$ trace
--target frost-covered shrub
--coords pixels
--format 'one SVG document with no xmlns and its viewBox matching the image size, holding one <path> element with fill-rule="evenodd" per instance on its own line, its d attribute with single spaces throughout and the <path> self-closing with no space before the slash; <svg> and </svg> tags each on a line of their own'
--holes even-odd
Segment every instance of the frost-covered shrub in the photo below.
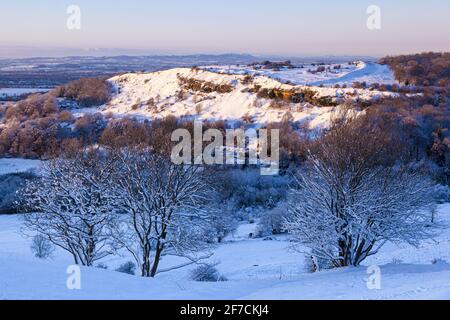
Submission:
<svg viewBox="0 0 450 320">
<path fill-rule="evenodd" d="M 17 213 L 17 203 L 21 201 L 20 195 L 17 191 L 24 187 L 27 181 L 35 178 L 35 175 L 31 173 L 12 173 L 14 174 L 0 175 L 0 213 Z"/>
<path fill-rule="evenodd" d="M 37 258 L 44 259 L 50 258 L 55 249 L 52 243 L 44 236 L 39 234 L 39 235 L 34 236 L 32 242 L 31 246 L 31 250 Z"/>
<path fill-rule="evenodd" d="M 391 262 L 391 264 L 396 264 L 398 265 L 403 263 L 403 260 L 399 258 L 393 258 Z"/>
<path fill-rule="evenodd" d="M 133 261 L 129 261 L 119 266 L 116 270 L 118 272 L 124 273 L 132 275 L 135 275 L 136 267 L 135 263 L 131 262 Z"/>
<path fill-rule="evenodd" d="M 287 204 L 284 202 L 279 205 L 271 210 L 267 210 L 263 212 L 259 221 L 257 229 L 257 235 L 261 237 L 279 234 L 283 232 L 283 227 L 284 219 L 287 213 Z"/>
<path fill-rule="evenodd" d="M 227 280 L 224 276 L 220 274 L 216 268 L 212 265 L 206 264 L 199 266 L 193 270 L 191 272 L 191 279 L 195 281 L 204 282 L 214 282 L 227 281 Z"/>
<path fill-rule="evenodd" d="M 108 267 L 105 263 L 98 263 L 96 266 L 96 268 L 103 269 L 105 270 L 109 268 Z"/>
<path fill-rule="evenodd" d="M 441 204 L 443 203 L 450 202 L 450 187 L 445 185 L 437 185 L 434 187 L 433 196 L 436 202 Z"/>
<path fill-rule="evenodd" d="M 305 271 L 308 273 L 313 273 L 318 272 L 322 270 L 328 270 L 334 268 L 334 267 L 333 263 L 329 260 L 323 258 L 319 258 L 316 256 L 308 254 L 309 255 L 305 255 Z"/>
<path fill-rule="evenodd" d="M 434 265 L 439 264 L 446 265 L 448 264 L 447 261 L 444 260 L 439 258 L 436 258 L 434 259 L 430 262 Z"/>
<path fill-rule="evenodd" d="M 233 200 L 237 209 L 262 207 L 263 208 L 272 208 L 275 204 L 284 199 L 288 189 L 287 178 L 282 176 L 262 176 L 259 169 L 247 169 L 245 170 L 233 170 L 229 171 L 227 176 L 223 181 L 228 193 L 228 197 Z"/>
<path fill-rule="evenodd" d="M 87 113 L 81 117 L 76 120 L 74 124 L 74 132 L 79 136 L 87 140 L 92 141 L 96 141 L 100 136 L 106 127 L 107 125 L 107 121 L 104 116 L 100 113 Z"/>
<path fill-rule="evenodd" d="M 226 204 L 220 209 L 222 210 L 217 210 L 211 213 L 211 219 L 210 224 L 209 222 L 210 227 L 207 233 L 206 237 L 210 238 L 211 242 L 222 242 L 223 238 L 229 234 L 234 232 L 237 229 L 238 223 L 233 210 L 230 209 L 230 204 Z"/>
</svg>

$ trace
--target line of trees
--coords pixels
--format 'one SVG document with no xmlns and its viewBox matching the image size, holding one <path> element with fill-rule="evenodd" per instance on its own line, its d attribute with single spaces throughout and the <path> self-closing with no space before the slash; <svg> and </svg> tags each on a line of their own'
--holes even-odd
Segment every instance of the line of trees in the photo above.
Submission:
<svg viewBox="0 0 450 320">
<path fill-rule="evenodd" d="M 442 53 L 436 53 L 431 52 L 427 53 L 424 53 L 412 55 L 405 55 L 390 57 L 386 57 L 380 60 L 380 63 L 389 65 L 393 69 L 395 77 L 398 81 L 407 85 L 416 85 L 449 87 L 450 83 L 450 53 L 446 52 Z"/>
<path fill-rule="evenodd" d="M 77 102 L 80 107 L 90 107 L 103 105 L 109 101 L 111 96 L 112 88 L 111 84 L 105 78 L 84 78 L 72 81 L 65 85 L 59 86 L 52 90 L 50 94 L 56 97 L 69 99 Z"/>
</svg>

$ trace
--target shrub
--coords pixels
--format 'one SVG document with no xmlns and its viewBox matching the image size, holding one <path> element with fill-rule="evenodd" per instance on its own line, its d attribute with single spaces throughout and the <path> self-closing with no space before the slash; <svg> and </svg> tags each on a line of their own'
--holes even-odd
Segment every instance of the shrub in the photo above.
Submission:
<svg viewBox="0 0 450 320">
<path fill-rule="evenodd" d="M 275 109 L 285 109 L 290 108 L 290 105 L 284 101 L 280 100 L 272 100 L 270 103 L 269 107 Z"/>
<path fill-rule="evenodd" d="M 450 77 L 450 53 L 436 53 L 430 52 L 428 53 L 424 53 L 412 55 L 404 55 L 392 57 L 386 57 L 380 60 L 380 63 L 389 65 L 393 71 L 396 79 L 400 82 L 409 85 L 424 85 L 422 86 L 436 85 L 444 87 L 448 85 L 448 81 Z"/>
<path fill-rule="evenodd" d="M 52 243 L 44 236 L 39 234 L 39 235 L 34 236 L 32 242 L 31 247 L 31 251 L 34 253 L 35 257 L 42 259 L 46 259 L 50 257 L 53 253 L 55 249 Z"/>
<path fill-rule="evenodd" d="M 107 270 L 108 268 L 108 266 L 104 263 L 99 263 L 94 267 L 101 269 Z"/>
<path fill-rule="evenodd" d="M 313 273 L 318 272 L 322 270 L 326 270 L 334 268 L 332 262 L 328 260 L 323 258 L 319 258 L 315 255 L 307 254 L 304 259 L 305 261 L 305 271 L 308 273 Z"/>
<path fill-rule="evenodd" d="M 59 113 L 58 117 L 58 121 L 63 122 L 72 123 L 75 119 L 75 118 L 71 112 L 66 110 Z"/>
<path fill-rule="evenodd" d="M 116 270 L 118 272 L 124 273 L 132 275 L 135 275 L 136 267 L 135 263 L 131 262 L 133 261 L 129 261 L 119 266 Z"/>
<path fill-rule="evenodd" d="M 439 185 L 436 185 L 433 192 L 433 196 L 436 202 L 437 203 L 441 204 L 445 203 L 450 202 L 450 187 L 446 185 L 442 185 L 438 184 Z"/>
<path fill-rule="evenodd" d="M 244 170 L 237 169 L 228 171 L 222 180 L 222 185 L 226 188 L 224 191 L 224 197 L 234 200 L 235 209 L 254 208 L 258 207 L 265 208 L 272 208 L 277 203 L 285 197 L 288 188 L 287 185 L 287 178 L 283 176 L 261 176 L 259 170 L 248 169 Z"/>
<path fill-rule="evenodd" d="M 329 257 L 336 267 L 358 266 L 369 256 L 377 253 L 378 249 L 387 241 L 402 241 L 412 244 L 418 244 L 421 240 L 431 238 L 434 234 L 434 226 L 429 223 L 430 214 L 428 209 L 433 201 L 431 196 L 433 183 L 428 176 L 412 166 L 402 166 L 396 161 L 399 147 L 392 136 L 383 128 L 368 130 L 367 123 L 361 122 L 362 118 L 350 119 L 346 118 L 341 124 L 334 124 L 328 133 L 319 139 L 309 155 L 307 166 L 298 171 L 289 201 L 289 215 L 284 226 L 293 236 L 293 241 L 310 248 L 321 257 Z M 362 229 L 354 226 L 365 225 Z"/>
<path fill-rule="evenodd" d="M 241 82 L 243 83 L 241 84 L 248 85 L 253 82 L 254 78 L 252 75 L 248 75 L 248 73 L 242 80 Z"/>
<path fill-rule="evenodd" d="M 110 98 L 111 94 L 111 86 L 105 79 L 97 78 L 84 78 L 77 80 L 73 81 L 67 84 L 56 88 L 52 92 L 52 94 L 58 97 L 63 98 L 74 100 L 82 107 L 86 107 L 99 106 L 104 104 L 108 102 Z"/>
<path fill-rule="evenodd" d="M 35 119 L 23 122 L 21 125 L 14 122 L 10 123 L 7 127 L 0 129 L 0 153 L 4 155 L 36 158 L 45 155 L 58 146 L 58 136 L 60 128 L 56 119 L 52 118 L 43 118 L 39 119 Z"/>
<path fill-rule="evenodd" d="M 220 206 L 218 206 L 217 210 L 211 210 L 211 217 L 210 226 L 208 232 L 208 237 L 210 242 L 216 242 L 221 243 L 224 238 L 229 234 L 234 232 L 237 228 L 238 224 L 235 218 L 235 213 L 232 207 L 233 204 L 229 201 L 225 203 L 220 201 Z"/>
<path fill-rule="evenodd" d="M 214 92 L 221 93 L 229 93 L 233 91 L 233 86 L 229 84 L 217 84 L 212 82 L 200 80 L 192 78 L 188 78 L 178 75 L 178 80 L 180 84 L 184 90 L 188 90 L 196 92 L 210 93 Z"/>
<path fill-rule="evenodd" d="M 216 282 L 227 281 L 226 277 L 225 277 L 219 273 L 217 269 L 212 265 L 207 264 L 203 264 L 191 271 L 191 275 L 190 278 L 195 281 L 204 282 Z"/>
<path fill-rule="evenodd" d="M 248 113 L 247 113 L 242 117 L 242 121 L 247 124 L 253 123 L 254 121 L 252 115 L 251 115 Z"/>
<path fill-rule="evenodd" d="M 31 173 L 14 173 L 12 174 L 4 175 L 0 176 L 0 213 L 17 213 L 18 207 L 17 203 L 21 201 L 20 195 L 17 191 L 24 187 L 27 181 L 35 178 L 35 175 Z"/>
<path fill-rule="evenodd" d="M 96 142 L 102 133 L 105 128 L 106 128 L 107 122 L 105 118 L 101 113 L 97 113 L 91 114 L 92 113 L 87 113 L 75 121 L 74 130 L 76 134 L 85 140 L 83 141 Z"/>
<path fill-rule="evenodd" d="M 195 106 L 196 114 L 199 115 L 202 111 L 203 107 L 201 103 L 200 103 Z"/>
<path fill-rule="evenodd" d="M 5 115 L 6 120 L 15 120 L 21 122 L 32 119 L 36 119 L 45 117 L 49 117 L 58 113 L 59 109 L 56 100 L 53 96 L 46 94 L 33 94 L 27 98 L 18 102 L 16 105 L 10 105 L 6 108 Z"/>
<path fill-rule="evenodd" d="M 292 90 L 282 89 L 276 89 L 261 88 L 256 86 L 252 91 L 256 92 L 258 98 L 269 99 L 273 100 L 271 107 L 274 108 L 281 108 L 287 106 L 287 102 L 296 103 L 302 103 L 306 102 L 314 105 L 321 106 L 336 106 L 337 104 L 332 97 L 327 96 L 321 97 L 317 97 L 317 92 L 313 90 L 309 89 Z"/>
</svg>

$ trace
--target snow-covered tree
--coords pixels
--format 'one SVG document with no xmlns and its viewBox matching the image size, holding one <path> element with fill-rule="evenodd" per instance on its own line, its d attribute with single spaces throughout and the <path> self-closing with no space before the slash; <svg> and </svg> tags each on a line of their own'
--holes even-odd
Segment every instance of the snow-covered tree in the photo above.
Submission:
<svg viewBox="0 0 450 320">
<path fill-rule="evenodd" d="M 96 261 L 108 255 L 113 252 L 109 229 L 109 225 L 114 216 L 116 197 L 113 188 L 110 183 L 112 171 L 114 173 L 115 158 L 95 149 L 47 161 L 44 164 L 42 177 L 38 180 L 29 182 L 23 191 L 27 207 L 34 212 L 25 215 L 25 232 L 37 232 L 43 236 L 55 245 L 69 252 L 73 257 L 75 263 L 90 266 Z"/>
<path fill-rule="evenodd" d="M 390 149 L 388 137 L 382 132 L 365 127 L 363 131 L 354 124 L 345 123 L 340 127 L 335 129 L 319 142 L 309 156 L 308 166 L 295 175 L 296 181 L 289 197 L 289 213 L 284 226 L 294 237 L 297 242 L 309 248 L 311 253 L 319 259 L 330 261 L 334 266 L 356 266 L 369 256 L 374 255 L 388 241 L 402 241 L 415 245 L 421 240 L 431 237 L 434 229 L 430 224 L 431 213 L 427 210 L 432 202 L 432 181 L 415 167 L 398 165 L 389 158 Z"/>
<path fill-rule="evenodd" d="M 274 208 L 263 212 L 260 219 L 258 223 L 257 231 L 257 235 L 262 237 L 283 233 L 283 226 L 284 220 L 287 214 L 287 205 L 285 201 L 281 202 Z"/>
<path fill-rule="evenodd" d="M 205 204 L 213 198 L 213 191 L 205 176 L 205 171 L 202 167 L 192 166 L 175 165 L 168 158 L 146 150 L 121 150 L 123 169 L 117 177 L 117 187 L 120 192 L 119 203 L 120 213 L 116 222 L 114 234 L 117 243 L 130 252 L 139 266 L 142 276 L 153 277 L 157 274 L 166 270 L 158 270 L 162 255 L 177 255 L 187 258 L 187 263 L 174 268 L 180 267 L 196 262 L 203 257 L 196 253 L 207 247 L 208 215 Z"/>
</svg>

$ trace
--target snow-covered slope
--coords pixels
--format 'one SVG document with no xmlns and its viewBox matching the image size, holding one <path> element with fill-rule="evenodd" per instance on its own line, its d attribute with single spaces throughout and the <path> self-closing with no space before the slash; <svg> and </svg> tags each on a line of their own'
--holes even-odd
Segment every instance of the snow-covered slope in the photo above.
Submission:
<svg viewBox="0 0 450 320">
<path fill-rule="evenodd" d="M 245 74 L 262 75 L 283 82 L 289 81 L 291 83 L 299 85 L 305 85 L 320 86 L 318 85 L 331 86 L 337 84 L 351 86 L 353 82 L 365 82 L 369 84 L 375 83 L 384 84 L 393 84 L 397 82 L 392 71 L 388 66 L 370 62 L 364 62 L 360 61 L 349 64 L 329 64 L 324 66 L 325 71 L 321 72 L 313 72 L 319 65 L 305 64 L 291 68 L 282 68 L 278 70 L 258 68 L 254 66 L 239 65 L 221 66 L 209 66 L 203 67 L 203 69 L 219 73 L 230 74 Z"/>
<path fill-rule="evenodd" d="M 42 162 L 39 160 L 26 159 L 16 158 L 0 158 L 0 175 L 2 175 L 14 173 L 20 173 L 28 171 L 37 170 Z"/>
<path fill-rule="evenodd" d="M 159 118 L 171 115 L 178 117 L 188 116 L 199 119 L 236 121 L 246 118 L 257 124 L 280 121 L 288 110 L 292 115 L 294 121 L 308 121 L 311 128 L 326 126 L 336 107 L 315 106 L 308 103 L 293 103 L 282 108 L 271 108 L 271 100 L 258 97 L 254 91 L 255 86 L 259 88 L 291 90 L 312 90 L 316 92 L 316 97 L 329 97 L 338 101 L 361 99 L 366 100 L 376 99 L 385 96 L 390 96 L 394 93 L 350 88 L 337 89 L 328 87 L 315 87 L 284 84 L 267 76 L 256 76 L 250 80 L 241 74 L 222 74 L 205 70 L 192 68 L 178 68 L 159 72 L 126 74 L 114 77 L 109 80 L 115 89 L 112 100 L 102 108 L 102 112 L 111 113 L 116 116 L 130 115 L 148 118 Z M 206 92 L 199 90 L 195 91 L 185 87 L 180 79 L 212 83 L 212 84 L 229 86 L 232 90 L 225 92 Z"/>
<path fill-rule="evenodd" d="M 110 270 L 95 268 L 81 268 L 81 290 L 69 290 L 66 286 L 67 277 L 66 270 L 71 263 L 70 255 L 58 250 L 52 259 L 43 261 L 33 257 L 29 248 L 30 240 L 20 236 L 21 220 L 19 216 L 0 216 L 0 299 L 450 299 L 450 229 L 443 230 L 441 235 L 433 242 L 426 243 L 416 248 L 405 245 L 399 246 L 390 243 L 375 259 L 367 261 L 365 266 L 357 268 L 346 268 L 309 274 L 305 271 L 303 255 L 289 250 L 289 238 L 285 236 L 275 237 L 271 240 L 257 239 L 248 239 L 247 234 L 254 231 L 255 225 L 242 225 L 238 230 L 236 235 L 228 237 L 226 241 L 217 247 L 211 260 L 218 263 L 217 267 L 230 281 L 211 283 L 202 283 L 189 280 L 188 275 L 193 266 L 161 274 L 154 279 L 145 279 L 112 271 L 121 262 L 130 260 L 130 257 L 106 258 L 103 262 L 108 265 Z M 381 288 L 377 290 L 368 290 L 367 281 L 369 276 L 366 266 L 377 264 L 381 270 Z M 438 208 L 438 218 L 445 223 L 450 222 L 450 204 L 444 204 Z M 165 268 L 180 262 L 165 256 L 160 267 Z"/>
</svg>

